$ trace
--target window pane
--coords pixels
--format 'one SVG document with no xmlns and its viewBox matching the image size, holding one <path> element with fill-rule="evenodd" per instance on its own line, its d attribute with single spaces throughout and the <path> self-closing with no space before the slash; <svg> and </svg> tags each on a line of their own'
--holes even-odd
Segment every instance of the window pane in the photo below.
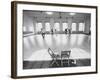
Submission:
<svg viewBox="0 0 100 80">
<path fill-rule="evenodd" d="M 79 31 L 84 31 L 85 25 L 85 23 L 79 23 Z"/>
<path fill-rule="evenodd" d="M 72 31 L 76 31 L 76 23 L 72 23 Z"/>
<path fill-rule="evenodd" d="M 62 23 L 63 27 L 63 30 L 64 32 L 67 27 L 68 29 L 68 23 Z"/>
<path fill-rule="evenodd" d="M 59 23 L 55 23 L 54 26 L 54 27 L 56 31 L 60 31 L 60 24 Z"/>
<path fill-rule="evenodd" d="M 42 23 L 36 23 L 36 32 L 40 32 L 42 28 Z"/>
<path fill-rule="evenodd" d="M 47 22 L 45 24 L 46 31 L 50 31 L 50 24 L 51 23 Z"/>
</svg>

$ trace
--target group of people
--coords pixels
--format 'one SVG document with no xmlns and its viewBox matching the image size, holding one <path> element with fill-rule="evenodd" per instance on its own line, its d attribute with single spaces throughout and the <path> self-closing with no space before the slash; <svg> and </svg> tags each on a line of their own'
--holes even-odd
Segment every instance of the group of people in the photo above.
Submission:
<svg viewBox="0 0 100 80">
<path fill-rule="evenodd" d="M 45 38 L 45 34 L 46 34 L 44 29 L 42 27 L 41 31 L 43 39 Z M 53 36 L 54 32 L 53 29 L 51 29 L 51 33 Z M 55 29 L 55 31 L 56 31 L 56 30 Z"/>
<path fill-rule="evenodd" d="M 44 40 L 45 37 L 45 33 L 46 35 L 45 31 L 46 30 L 42 28 L 41 31 L 41 33 Z M 65 30 L 65 34 L 69 34 L 70 36 L 71 32 L 71 29 L 67 28 Z M 52 28 L 51 30 L 51 34 L 53 35 L 54 34 L 54 30 Z M 55 31 L 56 33 L 56 28 Z"/>
<path fill-rule="evenodd" d="M 70 36 L 71 32 L 71 29 L 67 28 L 65 30 L 65 34 L 69 34 Z"/>
</svg>

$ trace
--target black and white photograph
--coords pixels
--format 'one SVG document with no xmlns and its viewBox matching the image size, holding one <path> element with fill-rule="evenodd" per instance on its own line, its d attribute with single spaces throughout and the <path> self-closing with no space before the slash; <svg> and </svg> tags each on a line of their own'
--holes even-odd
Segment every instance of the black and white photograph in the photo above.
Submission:
<svg viewBox="0 0 100 80">
<path fill-rule="evenodd" d="M 87 13 L 63 12 L 55 12 L 51 11 L 45 12 L 47 11 L 39 11 L 23 10 L 23 57 L 24 55 L 23 62 L 23 69 L 27 69 L 44 68 L 50 68 L 69 67 L 78 67 L 87 66 L 91 66 L 91 14 Z"/>
<path fill-rule="evenodd" d="M 45 3 L 25 2 L 13 2 L 12 5 L 12 14 L 14 18 L 12 18 L 12 49 L 13 47 L 12 54 L 12 76 L 15 77 L 30 77 L 49 76 L 72 75 L 75 74 L 82 74 L 97 73 L 97 7 L 95 6 L 74 5 L 57 4 L 47 3 Z"/>
</svg>

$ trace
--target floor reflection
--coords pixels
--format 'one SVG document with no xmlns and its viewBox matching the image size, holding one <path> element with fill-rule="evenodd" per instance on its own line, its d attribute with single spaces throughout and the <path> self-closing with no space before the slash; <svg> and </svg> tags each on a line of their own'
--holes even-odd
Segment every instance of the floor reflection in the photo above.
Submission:
<svg viewBox="0 0 100 80">
<path fill-rule="evenodd" d="M 89 38 L 90 39 L 88 35 L 82 34 L 73 34 L 69 36 L 70 35 L 62 34 L 56 34 L 52 35 L 50 34 L 46 34 L 44 38 L 43 39 L 42 35 L 38 34 L 40 35 L 31 35 L 33 36 L 24 37 L 23 41 L 24 39 L 24 45 L 23 43 L 24 47 L 24 48 L 23 50 L 25 51 L 23 51 L 24 53 L 24 60 L 27 59 L 29 59 L 30 56 L 34 55 L 36 51 L 38 51 L 42 49 L 47 49 L 49 47 L 53 49 L 54 50 L 59 51 L 63 50 L 67 50 L 75 48 L 79 48 L 85 50 L 83 51 L 88 51 L 89 54 L 90 52 L 90 44 L 89 40 L 90 42 Z"/>
</svg>

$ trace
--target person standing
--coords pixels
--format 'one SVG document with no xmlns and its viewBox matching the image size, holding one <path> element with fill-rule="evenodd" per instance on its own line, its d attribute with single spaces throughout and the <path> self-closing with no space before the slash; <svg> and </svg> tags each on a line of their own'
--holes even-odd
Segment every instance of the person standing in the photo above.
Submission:
<svg viewBox="0 0 100 80">
<path fill-rule="evenodd" d="M 53 36 L 53 29 L 51 29 L 51 33 Z"/>
<path fill-rule="evenodd" d="M 68 29 L 66 27 L 65 32 L 66 35 L 68 30 Z"/>
<path fill-rule="evenodd" d="M 42 32 L 42 36 L 44 40 L 45 37 L 45 32 L 43 28 L 41 30 Z"/>
<path fill-rule="evenodd" d="M 71 28 L 68 29 L 69 37 L 71 34 Z"/>
</svg>

